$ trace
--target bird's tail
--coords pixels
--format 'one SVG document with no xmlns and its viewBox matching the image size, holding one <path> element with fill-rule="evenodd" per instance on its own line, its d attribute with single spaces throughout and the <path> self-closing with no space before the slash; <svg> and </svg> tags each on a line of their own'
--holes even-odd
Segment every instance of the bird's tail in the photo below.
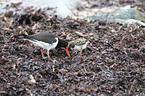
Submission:
<svg viewBox="0 0 145 96">
<path fill-rule="evenodd" d="M 27 36 L 17 36 L 18 39 L 23 39 Z"/>
<path fill-rule="evenodd" d="M 17 36 L 18 39 L 28 40 L 27 35 L 22 35 L 24 36 Z"/>
</svg>

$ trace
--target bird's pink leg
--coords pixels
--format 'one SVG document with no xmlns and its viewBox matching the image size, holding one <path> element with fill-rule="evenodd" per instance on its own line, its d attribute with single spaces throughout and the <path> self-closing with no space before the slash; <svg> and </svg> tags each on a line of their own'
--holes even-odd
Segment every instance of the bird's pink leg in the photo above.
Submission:
<svg viewBox="0 0 145 96">
<path fill-rule="evenodd" d="M 42 57 L 44 57 L 43 50 L 41 47 L 41 51 Z"/>
<path fill-rule="evenodd" d="M 47 54 L 49 59 L 50 59 L 49 52 L 49 50 L 47 50 Z"/>
</svg>

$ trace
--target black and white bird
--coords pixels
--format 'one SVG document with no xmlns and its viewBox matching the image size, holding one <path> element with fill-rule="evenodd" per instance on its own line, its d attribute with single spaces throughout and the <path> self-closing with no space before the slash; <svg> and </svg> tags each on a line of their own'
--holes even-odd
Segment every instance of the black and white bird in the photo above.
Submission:
<svg viewBox="0 0 145 96">
<path fill-rule="evenodd" d="M 89 42 L 87 39 L 83 38 L 79 38 L 79 39 L 74 40 L 70 42 L 69 43 L 69 47 L 74 48 L 72 49 L 79 50 L 81 55 L 82 50 L 86 49 Z"/>
<path fill-rule="evenodd" d="M 43 50 L 44 49 L 48 50 L 47 51 L 48 58 L 50 59 L 49 50 L 61 47 L 64 47 L 68 56 L 70 57 L 69 50 L 68 52 L 68 48 L 67 45 L 68 47 L 68 42 L 62 39 L 60 39 L 56 36 L 48 32 L 43 32 L 36 34 L 32 35 L 28 35 L 23 37 L 24 40 L 27 40 L 34 44 L 36 46 L 41 47 L 41 51 L 42 57 L 44 57 Z"/>
</svg>

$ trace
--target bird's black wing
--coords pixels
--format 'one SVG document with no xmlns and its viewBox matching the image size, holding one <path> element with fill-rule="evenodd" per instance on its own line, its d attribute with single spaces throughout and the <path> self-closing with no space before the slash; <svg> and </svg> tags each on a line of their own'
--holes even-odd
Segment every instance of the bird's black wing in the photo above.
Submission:
<svg viewBox="0 0 145 96">
<path fill-rule="evenodd" d="M 36 40 L 40 41 L 51 44 L 55 42 L 56 42 L 56 38 L 58 37 L 50 33 L 46 32 L 42 32 L 42 33 L 31 35 L 27 36 L 28 39 L 32 40 Z"/>
</svg>

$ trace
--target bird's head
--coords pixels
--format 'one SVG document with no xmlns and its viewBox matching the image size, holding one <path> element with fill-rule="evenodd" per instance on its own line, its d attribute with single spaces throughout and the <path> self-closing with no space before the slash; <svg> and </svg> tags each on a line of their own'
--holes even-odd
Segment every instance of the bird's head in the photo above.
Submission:
<svg viewBox="0 0 145 96">
<path fill-rule="evenodd" d="M 62 47 L 66 48 L 68 46 L 68 42 L 66 40 L 60 39 L 59 38 L 58 45 L 55 47 L 58 48 Z"/>
<path fill-rule="evenodd" d="M 68 56 L 70 57 L 70 55 L 68 49 L 68 42 L 62 39 L 59 39 L 58 43 L 56 47 L 56 48 L 60 48 L 61 47 L 65 48 L 66 51 Z"/>
</svg>

